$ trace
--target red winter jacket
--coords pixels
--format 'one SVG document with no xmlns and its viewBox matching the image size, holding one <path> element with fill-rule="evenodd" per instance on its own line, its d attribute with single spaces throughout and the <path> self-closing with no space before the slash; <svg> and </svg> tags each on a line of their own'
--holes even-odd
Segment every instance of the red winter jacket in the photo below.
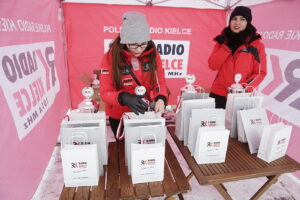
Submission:
<svg viewBox="0 0 300 200">
<path fill-rule="evenodd" d="M 246 86 L 251 86 L 247 88 L 250 90 L 259 85 L 266 76 L 266 58 L 265 49 L 263 44 L 259 35 L 258 35 L 256 39 L 250 43 L 247 48 L 244 43 L 237 49 L 233 55 L 232 54 L 230 49 L 225 44 L 221 44 L 217 42 L 209 58 L 208 63 L 210 69 L 219 71 L 213 83 L 211 88 L 211 92 L 223 96 L 227 96 L 228 87 L 235 82 L 234 79 L 235 74 L 240 73 L 242 76 L 240 83 Z"/>
<path fill-rule="evenodd" d="M 106 112 L 111 118 L 120 119 L 124 112 L 131 112 L 130 107 L 120 105 L 118 101 L 118 97 L 119 93 L 124 92 L 128 92 L 135 95 L 134 91 L 137 84 L 133 78 L 129 73 L 123 72 L 122 79 L 122 86 L 121 90 L 117 91 L 113 85 L 112 68 L 112 54 L 110 50 L 109 52 L 104 55 L 100 69 L 100 94 L 102 99 L 106 104 Z M 137 67 L 133 67 L 132 71 L 135 75 L 139 81 L 145 88 L 152 101 L 154 101 L 157 96 L 160 95 L 164 96 L 166 99 L 168 96 L 167 89 L 164 74 L 164 69 L 162 68 L 162 64 L 161 59 L 158 52 L 156 58 L 156 63 L 157 67 L 156 72 L 157 81 L 155 85 L 150 85 L 150 74 L 149 69 L 147 64 L 149 52 L 150 53 L 154 50 L 151 49 L 144 52 L 137 58 L 129 52 L 125 50 L 122 52 L 125 57 L 127 63 L 131 64 L 132 59 L 138 63 Z"/>
</svg>

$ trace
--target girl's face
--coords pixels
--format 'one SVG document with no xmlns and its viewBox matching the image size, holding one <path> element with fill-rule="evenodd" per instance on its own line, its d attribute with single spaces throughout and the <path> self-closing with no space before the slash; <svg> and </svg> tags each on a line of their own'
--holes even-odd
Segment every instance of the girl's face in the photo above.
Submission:
<svg viewBox="0 0 300 200">
<path fill-rule="evenodd" d="M 143 43 L 127 44 L 126 45 L 126 46 L 131 54 L 135 56 L 135 57 L 139 57 L 144 51 L 147 47 L 148 46 L 148 42 L 143 42 Z"/>
<path fill-rule="evenodd" d="M 232 18 L 230 22 L 230 28 L 234 33 L 238 33 L 246 29 L 247 23 L 246 17 L 245 19 L 243 16 L 236 16 Z"/>
</svg>

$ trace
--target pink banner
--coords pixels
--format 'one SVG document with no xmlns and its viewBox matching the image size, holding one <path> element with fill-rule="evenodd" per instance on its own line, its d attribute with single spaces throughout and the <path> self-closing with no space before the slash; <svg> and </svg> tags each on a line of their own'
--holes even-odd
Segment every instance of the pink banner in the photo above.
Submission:
<svg viewBox="0 0 300 200">
<path fill-rule="evenodd" d="M 298 148 L 298 141 L 300 141 L 299 127 L 300 121 L 299 115 L 300 113 L 300 61 L 300 14 L 299 10 L 300 6 L 300 1 L 275 1 L 270 3 L 259 5 L 252 8 L 253 16 L 253 23 L 257 28 L 263 38 L 263 41 L 266 47 L 267 59 L 268 64 L 267 68 L 268 72 L 266 77 L 260 86 L 260 90 L 265 96 L 264 103 L 264 107 L 270 111 L 275 115 L 294 125 L 288 150 L 288 154 L 299 162 L 300 162 L 300 148 Z M 294 174 L 300 179 L 300 171 Z"/>
<path fill-rule="evenodd" d="M 192 73 L 196 74 L 197 78 L 196 84 L 209 89 L 216 73 L 208 70 L 207 61 L 209 55 L 214 45 L 213 38 L 221 31 L 225 24 L 225 11 L 221 10 L 213 10 L 182 8 L 154 7 L 144 6 L 118 6 L 95 4 L 78 4 L 66 3 L 64 6 L 65 20 L 67 36 L 69 76 L 69 80 L 71 91 L 72 108 L 76 108 L 82 99 L 81 91 L 86 85 L 77 78 L 85 73 L 91 76 L 94 69 L 99 69 L 102 56 L 107 48 L 110 41 L 116 37 L 120 30 L 122 14 L 128 11 L 137 11 L 145 14 L 150 25 L 151 37 L 153 39 L 162 58 L 167 84 L 172 93 L 170 99 L 169 104 L 176 104 L 180 89 L 186 84 L 184 78 L 186 74 Z"/>
<path fill-rule="evenodd" d="M 60 123 L 69 106 L 69 90 L 67 80 L 67 71 L 64 60 L 62 24 L 62 19 L 59 12 L 60 6 L 60 1 L 35 0 L 26 1 L 18 0 L 0 2 L 0 83 L 1 87 L 0 92 L 0 108 L 1 112 L 0 119 L 1 134 L 0 147 L 0 195 L 1 199 L 11 199 L 18 200 L 31 199 L 41 179 L 45 169 L 48 163 L 59 133 Z"/>
</svg>

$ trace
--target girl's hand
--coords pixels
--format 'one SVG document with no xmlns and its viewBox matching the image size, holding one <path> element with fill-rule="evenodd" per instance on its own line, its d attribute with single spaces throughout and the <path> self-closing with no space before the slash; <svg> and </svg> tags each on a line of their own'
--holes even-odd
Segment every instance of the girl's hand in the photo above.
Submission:
<svg viewBox="0 0 300 200">
<path fill-rule="evenodd" d="M 160 114 L 164 113 L 165 109 L 164 101 L 162 99 L 158 99 L 156 103 L 155 104 L 155 110 L 154 108 L 155 113 L 160 113 Z"/>
</svg>

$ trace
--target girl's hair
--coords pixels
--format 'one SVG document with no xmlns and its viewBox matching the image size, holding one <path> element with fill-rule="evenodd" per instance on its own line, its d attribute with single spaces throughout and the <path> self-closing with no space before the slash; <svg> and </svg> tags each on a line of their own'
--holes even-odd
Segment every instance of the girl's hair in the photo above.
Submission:
<svg viewBox="0 0 300 200">
<path fill-rule="evenodd" d="M 110 46 L 109 52 L 110 51 L 111 51 L 112 57 L 112 69 L 113 83 L 114 87 L 117 91 L 121 89 L 122 87 L 122 73 L 124 70 L 126 64 L 127 64 L 122 51 L 123 49 L 127 50 L 126 44 L 120 44 L 120 36 L 118 36 L 113 42 Z M 154 50 L 148 54 L 149 59 L 145 61 L 149 62 L 150 82 L 153 87 L 156 80 L 155 71 L 156 73 L 156 53 L 157 51 L 154 43 L 151 39 L 148 43 L 148 45 L 144 51 L 145 51 L 152 49 Z"/>
</svg>

